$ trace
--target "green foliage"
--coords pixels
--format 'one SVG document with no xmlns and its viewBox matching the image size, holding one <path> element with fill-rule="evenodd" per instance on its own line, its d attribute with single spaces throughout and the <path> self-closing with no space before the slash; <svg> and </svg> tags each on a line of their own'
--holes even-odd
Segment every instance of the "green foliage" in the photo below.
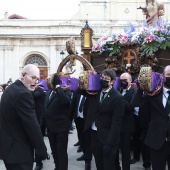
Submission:
<svg viewBox="0 0 170 170">
<path fill-rule="evenodd" d="M 144 43 L 142 47 L 145 54 L 148 55 L 146 54 L 150 55 L 158 51 L 160 46 L 160 44 L 158 42 L 154 41 L 153 42 L 145 43 Z"/>
<path fill-rule="evenodd" d="M 109 52 L 109 56 L 111 56 L 115 54 L 120 52 L 120 44 L 113 44 Z"/>
</svg>

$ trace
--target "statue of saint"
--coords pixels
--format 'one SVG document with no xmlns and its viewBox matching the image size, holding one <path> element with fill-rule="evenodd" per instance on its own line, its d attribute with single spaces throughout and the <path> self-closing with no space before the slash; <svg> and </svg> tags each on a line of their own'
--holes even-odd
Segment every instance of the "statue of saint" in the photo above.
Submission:
<svg viewBox="0 0 170 170">
<path fill-rule="evenodd" d="M 164 9 L 164 4 L 160 2 L 159 2 L 156 0 L 146 0 L 146 6 L 148 13 L 148 17 L 145 19 L 147 19 L 147 23 L 150 25 L 154 23 L 155 22 L 157 22 L 160 17 L 164 15 L 165 10 Z"/>
<path fill-rule="evenodd" d="M 164 5 L 163 3 L 156 0 L 146 0 L 146 6 L 147 7 L 143 8 L 141 6 L 138 8 L 136 9 L 142 9 L 144 14 L 145 16 L 146 14 L 146 20 L 148 24 L 148 25 L 152 25 L 152 24 L 157 22 L 160 17 L 164 15 L 165 12 Z"/>
</svg>

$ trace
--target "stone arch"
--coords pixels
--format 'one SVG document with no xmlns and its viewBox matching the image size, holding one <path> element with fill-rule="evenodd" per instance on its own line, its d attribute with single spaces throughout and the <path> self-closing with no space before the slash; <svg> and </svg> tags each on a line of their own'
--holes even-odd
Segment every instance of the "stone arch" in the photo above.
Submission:
<svg viewBox="0 0 170 170">
<path fill-rule="evenodd" d="M 39 66 L 47 66 L 47 63 L 43 56 L 42 56 L 38 54 L 32 54 L 28 56 L 24 64 L 24 65 L 29 64 L 35 64 L 35 63 Z"/>
</svg>

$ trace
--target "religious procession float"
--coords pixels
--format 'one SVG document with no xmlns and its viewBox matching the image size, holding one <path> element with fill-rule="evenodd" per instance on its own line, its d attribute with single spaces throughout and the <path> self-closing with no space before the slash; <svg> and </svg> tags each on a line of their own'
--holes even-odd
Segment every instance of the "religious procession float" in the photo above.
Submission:
<svg viewBox="0 0 170 170">
<path fill-rule="evenodd" d="M 117 90 L 120 86 L 120 82 L 119 77 L 123 72 L 128 72 L 133 76 L 134 81 L 138 81 L 140 86 L 147 94 L 152 96 L 158 93 L 162 86 L 162 78 L 161 74 L 163 70 L 166 65 L 170 65 L 170 26 L 161 19 L 160 20 L 160 16 L 164 15 L 164 7 L 162 4 L 158 4 L 158 12 L 157 12 L 151 16 L 148 12 L 149 8 L 147 9 L 141 7 L 137 9 L 142 9 L 146 16 L 146 20 L 136 27 L 131 23 L 120 33 L 113 33 L 110 35 L 106 35 L 100 38 L 97 43 L 93 45 L 92 50 L 90 53 L 91 57 L 90 61 L 87 61 L 84 57 L 76 55 L 74 44 L 70 41 L 66 42 L 66 47 L 69 54 L 60 64 L 57 70 L 57 74 L 59 74 L 61 78 L 61 86 L 65 87 L 70 86 L 71 91 L 75 91 L 79 87 L 85 90 L 90 94 L 95 94 L 100 88 L 100 76 L 99 72 L 107 68 L 115 70 L 118 77 L 117 78 L 114 86 Z M 69 62 L 70 66 L 74 66 L 75 60 L 79 60 L 83 65 L 84 71 L 80 74 L 79 79 L 74 78 L 67 74 L 63 74 L 62 70 L 65 64 Z M 52 77 L 48 78 L 48 82 L 52 81 Z"/>
</svg>

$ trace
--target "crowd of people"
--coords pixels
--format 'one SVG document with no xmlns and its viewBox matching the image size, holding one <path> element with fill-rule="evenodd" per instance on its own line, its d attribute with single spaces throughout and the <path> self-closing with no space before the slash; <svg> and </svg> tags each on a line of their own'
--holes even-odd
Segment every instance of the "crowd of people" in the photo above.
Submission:
<svg viewBox="0 0 170 170">
<path fill-rule="evenodd" d="M 97 170 L 130 170 L 130 164 L 133 164 L 140 160 L 140 154 L 142 156 L 144 170 L 165 170 L 167 164 L 170 169 L 170 99 L 169 95 L 170 83 L 170 66 L 166 66 L 162 74 L 163 80 L 162 90 L 156 95 L 150 96 L 140 89 L 140 85 L 136 86 L 132 85 L 132 76 L 127 72 L 120 74 L 120 88 L 115 90 L 114 85 L 116 78 L 116 73 L 111 69 L 106 69 L 102 71 L 100 80 L 101 90 L 92 94 L 85 90 L 79 88 L 72 93 L 68 87 L 62 88 L 59 76 L 55 73 L 48 85 L 49 91 L 44 91 L 41 86 L 38 86 L 40 75 L 39 69 L 34 65 L 28 63 L 21 72 L 20 78 L 3 90 L 0 103 L 0 157 L 3 161 L 7 170 L 32 170 L 34 161 L 36 162 L 35 170 L 43 169 L 43 160 L 50 158 L 46 146 L 42 137 L 47 134 L 55 166 L 55 170 L 68 170 L 69 163 L 67 150 L 68 142 L 68 136 L 70 128 L 70 122 L 75 122 L 77 133 L 78 141 L 75 146 L 79 145 L 83 153 L 81 157 L 76 160 L 85 162 L 85 170 L 91 170 L 91 161 L 93 155 Z M 118 158 L 121 154 L 121 159 Z"/>
<path fill-rule="evenodd" d="M 1 97 L 2 95 L 4 90 L 11 84 L 12 84 L 12 79 L 9 79 L 7 83 L 0 84 L 0 99 L 1 101 Z"/>
</svg>

